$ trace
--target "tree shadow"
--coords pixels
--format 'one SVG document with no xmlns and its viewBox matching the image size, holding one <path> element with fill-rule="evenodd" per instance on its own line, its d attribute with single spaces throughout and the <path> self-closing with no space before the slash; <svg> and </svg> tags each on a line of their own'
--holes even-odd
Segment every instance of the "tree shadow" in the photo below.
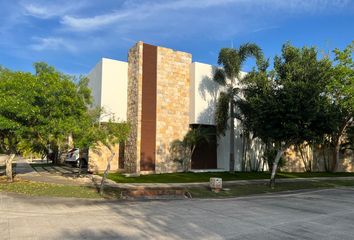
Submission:
<svg viewBox="0 0 354 240">
<path fill-rule="evenodd" d="M 137 202 L 119 201 L 85 200 L 80 199 L 46 198 L 33 197 L 31 198 L 23 199 L 21 208 L 27 209 L 26 213 L 33 212 L 38 217 L 46 219 L 55 218 L 57 223 L 50 231 L 41 231 L 42 220 L 38 223 L 33 223 L 34 230 L 32 234 L 41 239 L 48 237 L 55 239 L 190 239 L 195 237 L 199 239 L 212 238 L 221 239 L 220 235 L 212 232 L 204 225 L 197 208 L 188 205 L 194 203 L 189 200 L 141 201 Z M 26 226 L 28 227 L 33 224 L 29 222 Z M 178 212 L 173 208 L 178 207 Z M 17 230 L 22 231 L 20 226 Z"/>
<path fill-rule="evenodd" d="M 215 125 L 215 111 L 217 100 L 219 94 L 221 89 L 220 85 L 215 82 L 210 76 L 204 76 L 201 81 L 198 87 L 198 91 L 199 95 L 202 99 L 204 101 L 207 103 L 207 107 L 201 112 L 198 114 L 197 119 L 198 123 Z M 214 75 L 215 68 L 215 66 L 212 71 Z"/>
</svg>

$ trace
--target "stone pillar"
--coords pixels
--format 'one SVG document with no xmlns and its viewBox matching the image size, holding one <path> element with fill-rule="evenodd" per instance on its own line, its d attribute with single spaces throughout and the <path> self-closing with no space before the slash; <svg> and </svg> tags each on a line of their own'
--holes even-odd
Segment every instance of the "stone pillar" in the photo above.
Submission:
<svg viewBox="0 0 354 240">
<path fill-rule="evenodd" d="M 169 172 L 174 172 L 178 170 L 179 164 L 173 161 L 170 156 L 169 149 L 170 143 L 174 140 L 183 138 L 189 128 L 189 95 L 191 54 L 181 52 L 166 48 L 153 46 L 139 42 L 129 51 L 128 62 L 129 62 L 128 71 L 128 107 L 127 118 L 132 127 L 131 134 L 127 142 L 126 151 L 126 170 L 132 172 L 154 172 L 158 173 Z"/>
<path fill-rule="evenodd" d="M 156 160 L 156 167 L 155 171 L 159 173 L 166 172 L 174 172 L 180 169 L 180 164 L 173 161 L 170 156 L 169 149 L 170 143 L 174 140 L 178 139 L 182 140 L 189 128 L 189 110 L 190 66 L 192 58 L 191 54 L 161 47 L 158 47 L 157 54 L 158 54 L 157 63 L 157 109 L 156 144 L 157 151 Z"/>
<path fill-rule="evenodd" d="M 142 91 L 141 93 L 142 85 L 142 66 L 143 42 L 139 42 L 129 50 L 128 57 L 128 99 L 127 116 L 127 120 L 131 125 L 131 132 L 129 137 L 126 143 L 126 161 L 124 165 L 126 171 L 131 172 L 140 172 L 140 151 L 141 117 L 141 103 Z"/>
</svg>

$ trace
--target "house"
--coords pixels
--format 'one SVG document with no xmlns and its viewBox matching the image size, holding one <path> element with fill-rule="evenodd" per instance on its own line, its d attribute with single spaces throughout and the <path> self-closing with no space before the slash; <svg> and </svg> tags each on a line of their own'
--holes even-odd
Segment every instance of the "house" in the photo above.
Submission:
<svg viewBox="0 0 354 240">
<path fill-rule="evenodd" d="M 190 128 L 201 127 L 216 131 L 214 119 L 216 101 L 223 88 L 212 80 L 214 71 L 216 67 L 208 64 L 192 62 L 192 54 L 159 46 L 155 46 L 138 41 L 128 52 L 127 62 L 104 58 L 88 73 L 89 86 L 92 90 L 95 105 L 104 108 L 105 112 L 101 117 L 101 123 L 113 118 L 118 121 L 128 121 L 131 125 L 131 133 L 129 139 L 115 147 L 116 154 L 111 164 L 111 169 L 142 174 L 174 172 L 182 170 L 180 163 L 174 161 L 169 150 L 170 145 L 173 140 L 182 139 Z M 225 136 L 219 136 L 209 143 L 197 147 L 192 157 L 192 171 L 229 171 L 229 146 L 230 134 L 227 130 Z M 235 119 L 235 136 L 234 143 L 236 171 L 247 170 L 255 171 L 267 169 L 267 165 L 263 158 L 264 146 L 261 141 L 249 135 L 244 133 L 239 121 Z M 285 153 L 286 163 L 281 170 L 288 171 L 305 171 L 305 162 L 302 155 L 292 146 Z M 90 150 L 89 157 L 89 170 L 95 172 L 104 170 L 110 153 L 102 147 L 96 151 Z M 338 171 L 354 171 L 354 150 L 341 153 Z M 325 166 L 321 149 L 307 149 L 315 171 L 325 171 Z"/>
<path fill-rule="evenodd" d="M 174 172 L 182 170 L 180 164 L 172 159 L 169 150 L 170 143 L 174 140 L 183 138 L 190 127 L 198 127 L 208 128 L 212 131 L 216 131 L 214 120 L 215 105 L 219 93 L 222 89 L 212 79 L 215 67 L 211 65 L 192 61 L 192 54 L 149 44 L 138 42 L 128 51 L 128 61 L 125 62 L 104 58 L 94 67 L 88 75 L 89 80 L 89 86 L 92 90 L 95 105 L 105 108 L 105 114 L 101 119 L 102 123 L 112 117 L 118 120 L 128 121 L 132 126 L 131 134 L 127 142 L 119 145 L 116 149 L 117 153 L 112 166 L 112 170 L 124 169 L 129 172 L 144 173 L 157 173 Z M 224 136 L 219 137 L 210 143 L 197 147 L 192 158 L 192 170 L 202 170 L 225 171 L 229 170 L 229 132 Z M 240 171 L 244 144 L 240 123 L 235 119 L 235 169 Z M 104 169 L 106 157 L 103 148 L 100 154 L 90 154 L 91 171 L 99 171 Z M 263 150 L 259 148 L 252 152 L 254 158 L 258 159 Z"/>
</svg>

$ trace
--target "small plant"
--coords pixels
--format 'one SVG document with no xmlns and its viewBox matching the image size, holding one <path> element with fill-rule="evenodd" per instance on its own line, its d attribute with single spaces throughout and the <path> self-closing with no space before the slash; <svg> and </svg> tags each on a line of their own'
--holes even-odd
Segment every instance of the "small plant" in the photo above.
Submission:
<svg viewBox="0 0 354 240">
<path fill-rule="evenodd" d="M 180 140 L 174 140 L 170 145 L 170 151 L 172 160 L 180 163 L 182 167 L 183 171 L 188 172 L 191 168 L 191 160 L 194 152 L 198 144 L 206 144 L 210 142 L 212 137 L 216 133 L 212 133 L 209 129 L 205 128 L 199 126 L 199 127 L 195 128 L 191 128 L 184 137 L 182 141 Z"/>
</svg>

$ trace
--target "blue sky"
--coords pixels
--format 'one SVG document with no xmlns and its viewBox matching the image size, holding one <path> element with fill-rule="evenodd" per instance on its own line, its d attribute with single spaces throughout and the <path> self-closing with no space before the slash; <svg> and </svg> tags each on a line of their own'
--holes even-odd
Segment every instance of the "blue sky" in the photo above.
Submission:
<svg viewBox="0 0 354 240">
<path fill-rule="evenodd" d="M 247 42 L 256 42 L 264 51 L 266 56 L 271 58 L 280 53 L 281 45 L 288 40 L 296 46 L 316 46 L 322 51 L 327 52 L 336 48 L 343 48 L 354 39 L 354 0 L 174 0 L 15 0 L 0 0 L 0 64 L 13 70 L 32 71 L 32 62 L 44 61 L 69 74 L 86 74 L 103 57 L 126 61 L 128 49 L 137 41 L 141 40 L 147 43 L 163 46 L 192 53 L 194 61 L 216 64 L 219 48 L 235 46 Z M 248 62 L 243 70 L 249 70 L 253 62 Z"/>
</svg>

